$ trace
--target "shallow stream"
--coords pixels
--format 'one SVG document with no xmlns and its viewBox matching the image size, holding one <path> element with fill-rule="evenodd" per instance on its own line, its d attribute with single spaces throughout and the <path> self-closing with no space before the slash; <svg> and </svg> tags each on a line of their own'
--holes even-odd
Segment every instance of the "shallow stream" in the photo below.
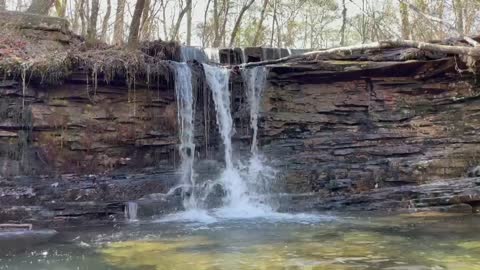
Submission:
<svg viewBox="0 0 480 270">
<path fill-rule="evenodd" d="M 373 216 L 353 214 L 273 214 L 263 218 L 238 219 L 217 217 L 200 213 L 196 215 L 174 215 L 157 220 L 141 221 L 115 227 L 85 228 L 62 232 L 46 244 L 25 247 L 25 241 L 5 247 L 0 240 L 0 249 L 9 251 L 0 255 L 0 269 L 21 270 L 162 270 L 207 269 L 211 270 L 276 269 L 330 269 L 334 270 L 359 269 L 415 270 L 434 269 L 471 270 L 480 268 L 480 216 L 430 213 L 422 213 L 382 216 Z"/>
</svg>

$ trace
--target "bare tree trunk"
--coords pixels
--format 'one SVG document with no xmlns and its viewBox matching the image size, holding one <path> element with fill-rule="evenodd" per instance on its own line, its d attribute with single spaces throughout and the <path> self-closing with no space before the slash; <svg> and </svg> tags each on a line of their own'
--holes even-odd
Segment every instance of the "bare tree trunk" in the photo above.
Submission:
<svg viewBox="0 0 480 270">
<path fill-rule="evenodd" d="M 0 0 L 0 11 L 2 11 L 6 10 L 6 0 Z"/>
<path fill-rule="evenodd" d="M 257 25 L 253 41 L 253 46 L 257 46 L 259 42 L 261 31 L 262 33 L 263 23 L 264 21 L 266 16 L 266 12 L 269 1 L 270 0 L 264 0 L 264 1 L 260 17 L 259 21 Z"/>
<path fill-rule="evenodd" d="M 141 18 L 145 5 L 146 0 L 137 0 L 136 4 L 130 27 L 128 42 L 128 46 L 130 49 L 134 49 L 138 46 L 139 38 L 139 31 Z"/>
<path fill-rule="evenodd" d="M 186 44 L 189 46 L 191 46 L 192 28 L 192 13 L 193 5 L 191 0 L 190 3 L 187 14 L 187 31 Z"/>
<path fill-rule="evenodd" d="M 55 0 L 55 5 L 56 11 L 58 16 L 62 18 L 65 18 L 66 14 L 67 0 L 57 0 L 56 2 Z"/>
<path fill-rule="evenodd" d="M 29 13 L 39 14 L 44 15 L 48 15 L 48 13 L 50 9 L 53 5 L 55 0 L 34 0 L 36 1 L 32 1 L 32 3 L 29 7 L 26 12 Z"/>
<path fill-rule="evenodd" d="M 202 34 L 202 46 L 205 47 L 206 45 L 206 38 L 207 22 L 208 11 L 211 3 L 211 0 L 208 0 L 206 10 L 205 8 L 204 19 L 204 28 Z"/>
<path fill-rule="evenodd" d="M 101 34 L 101 38 L 103 42 L 107 42 L 107 34 L 109 23 L 111 12 L 111 0 L 107 0 L 107 9 L 103 19 L 102 26 Z"/>
<path fill-rule="evenodd" d="M 401 20 L 401 24 L 402 38 L 405 39 L 410 39 L 410 30 L 409 16 L 408 7 L 405 3 L 401 2 L 400 3 L 400 8 Z"/>
<path fill-rule="evenodd" d="M 79 23 L 80 15 L 79 17 L 80 7 L 80 2 L 79 0 L 75 0 L 74 3 L 74 12 L 73 17 L 72 30 L 73 32 L 78 34 L 79 28 Z"/>
<path fill-rule="evenodd" d="M 97 25 L 99 9 L 99 0 L 92 0 L 92 4 L 90 17 L 88 25 L 87 36 L 87 41 L 91 43 L 95 42 L 95 41 L 97 37 Z"/>
<path fill-rule="evenodd" d="M 340 45 L 343 46 L 345 45 L 345 35 L 347 19 L 347 14 L 346 1 L 344 0 L 342 0 L 343 9 L 342 12 L 342 24 L 340 32 L 341 34 L 341 38 Z"/>
<path fill-rule="evenodd" d="M 149 39 L 150 27 L 150 5 L 151 1 L 150 0 L 146 0 L 142 16 L 141 25 L 141 37 L 143 40 L 147 40 Z"/>
<path fill-rule="evenodd" d="M 113 43 L 116 45 L 122 45 L 124 42 L 124 24 L 125 8 L 126 0 L 118 0 L 115 18 L 114 29 L 113 39 Z"/>
<path fill-rule="evenodd" d="M 85 1 L 87 0 L 78 0 L 80 1 L 80 5 L 79 14 L 81 22 L 81 35 L 84 36 L 86 35 L 87 27 L 87 17 L 85 11 Z"/>
<path fill-rule="evenodd" d="M 220 43 L 218 42 L 219 36 L 219 15 L 218 4 L 218 0 L 214 0 L 214 15 L 213 13 L 214 19 L 213 17 L 214 23 L 214 36 L 213 47 L 218 47 L 217 43 Z"/>
<path fill-rule="evenodd" d="M 178 35 L 182 20 L 183 20 L 183 18 L 188 11 L 189 8 L 191 8 L 192 2 L 192 0 L 187 0 L 186 7 L 181 10 L 178 17 L 172 32 L 171 31 L 171 35 L 170 39 L 172 40 L 176 40 Z"/>
<path fill-rule="evenodd" d="M 225 46 L 226 40 L 225 42 L 226 34 L 226 27 L 228 20 L 228 15 L 230 8 L 230 4 L 229 0 L 225 0 L 223 1 L 224 9 L 223 22 L 219 38 L 219 42 L 221 42 L 223 41 L 223 46 Z M 220 43 L 216 46 L 215 47 L 221 46 L 220 45 Z"/>
<path fill-rule="evenodd" d="M 273 47 L 274 36 L 275 30 L 275 25 L 277 13 L 277 0 L 273 0 L 273 10 L 272 23 L 270 44 L 270 47 Z"/>
<path fill-rule="evenodd" d="M 454 0 L 453 2 L 453 6 L 455 17 L 455 24 L 457 32 L 461 35 L 464 35 L 464 12 L 463 7 L 464 9 L 463 1 L 461 0 Z"/>
<path fill-rule="evenodd" d="M 238 16 L 231 34 L 230 42 L 229 43 L 229 47 L 233 47 L 233 46 L 235 42 L 236 36 L 241 24 L 241 22 L 246 11 L 251 7 L 255 0 L 251 0 L 245 4 L 242 8 Z"/>
</svg>

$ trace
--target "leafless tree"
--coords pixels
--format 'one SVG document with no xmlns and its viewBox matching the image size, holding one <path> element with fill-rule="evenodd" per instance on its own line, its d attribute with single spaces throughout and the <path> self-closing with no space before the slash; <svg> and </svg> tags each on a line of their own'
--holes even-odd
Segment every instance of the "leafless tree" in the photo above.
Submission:
<svg viewBox="0 0 480 270">
<path fill-rule="evenodd" d="M 101 34 L 101 38 L 103 42 L 106 42 L 108 38 L 107 39 L 107 34 L 109 23 L 111 12 L 111 0 L 107 0 L 107 7 L 106 12 L 103 19 L 102 26 Z"/>
<path fill-rule="evenodd" d="M 143 11 L 144 11 L 146 0 L 137 0 L 135 7 L 135 8 L 130 27 L 128 42 L 128 46 L 130 49 L 134 49 L 138 46 L 139 38 L 139 32 L 141 19 Z"/>
<path fill-rule="evenodd" d="M 124 24 L 125 10 L 126 0 L 118 0 L 117 5 L 115 21 L 114 25 L 113 42 L 116 45 L 122 45 L 124 42 Z"/>
<path fill-rule="evenodd" d="M 231 47 L 233 47 L 238 32 L 242 21 L 242 19 L 246 11 L 251 7 L 255 0 L 248 0 L 242 7 L 238 16 L 235 23 L 233 30 L 231 34 L 229 45 Z"/>
<path fill-rule="evenodd" d="M 38 14 L 47 15 L 50 9 L 53 5 L 55 0 L 35 0 L 34 2 L 33 0 L 27 11 L 29 13 L 33 13 Z"/>
<path fill-rule="evenodd" d="M 87 38 L 88 42 L 92 43 L 96 40 L 97 36 L 97 25 L 99 9 L 99 0 L 92 0 L 92 5 L 90 17 L 88 25 L 87 36 Z"/>
</svg>

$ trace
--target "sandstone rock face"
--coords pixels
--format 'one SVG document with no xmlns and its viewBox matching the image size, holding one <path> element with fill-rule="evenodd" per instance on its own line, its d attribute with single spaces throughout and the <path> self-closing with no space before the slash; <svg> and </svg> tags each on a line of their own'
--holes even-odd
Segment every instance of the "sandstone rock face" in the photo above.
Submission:
<svg viewBox="0 0 480 270">
<path fill-rule="evenodd" d="M 158 89 L 153 90 L 146 87 L 138 87 L 134 90 L 121 86 L 99 85 L 95 88 L 84 81 L 71 81 L 59 86 L 40 87 L 32 84 L 22 93 L 22 84 L 13 81 L 4 83 L 0 88 L 1 103 L 0 134 L 0 171 L 2 175 L 25 175 L 73 173 L 82 174 L 111 172 L 118 169 L 127 168 L 133 170 L 137 168 L 156 167 L 171 171 L 174 164 L 174 150 L 177 142 L 176 123 L 176 109 L 172 90 Z"/>
<path fill-rule="evenodd" d="M 430 182 L 442 179 L 466 176 L 468 171 L 479 163 L 478 155 L 480 144 L 477 134 L 480 127 L 480 92 L 473 75 L 461 75 L 455 69 L 455 61 L 447 58 L 438 60 L 376 63 L 370 68 L 368 63 L 360 69 L 355 68 L 359 63 L 326 61 L 314 63 L 278 66 L 272 68 L 269 78 L 270 84 L 265 93 L 263 107 L 262 137 L 263 151 L 272 157 L 278 157 L 278 164 L 287 183 L 287 191 L 295 193 L 317 191 L 356 193 L 377 188 Z"/>
</svg>

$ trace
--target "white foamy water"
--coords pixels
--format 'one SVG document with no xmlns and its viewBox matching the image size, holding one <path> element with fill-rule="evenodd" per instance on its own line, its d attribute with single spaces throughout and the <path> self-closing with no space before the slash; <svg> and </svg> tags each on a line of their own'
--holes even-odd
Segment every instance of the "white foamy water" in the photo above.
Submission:
<svg viewBox="0 0 480 270">
<path fill-rule="evenodd" d="M 194 165 L 195 148 L 194 139 L 194 104 L 192 85 L 192 75 L 190 67 L 185 63 L 181 63 L 171 62 L 175 72 L 175 89 L 177 105 L 177 113 L 179 134 L 180 142 L 179 151 L 181 158 L 181 164 L 180 168 L 181 176 L 181 185 L 188 188 L 183 188 L 184 202 L 185 209 L 196 208 L 195 180 L 193 167 Z"/>
<path fill-rule="evenodd" d="M 137 213 L 138 211 L 138 204 L 135 202 L 127 202 L 124 212 L 125 217 L 128 221 L 133 222 L 138 221 Z"/>
<path fill-rule="evenodd" d="M 233 154 L 232 144 L 233 126 L 233 121 L 231 113 L 229 82 L 229 78 L 230 70 L 220 67 L 216 67 L 204 64 L 204 68 L 207 82 L 212 92 L 214 102 L 217 116 L 217 122 L 224 147 L 225 162 L 226 166 L 219 179 L 227 194 L 224 200 L 225 204 L 222 208 L 218 209 L 216 213 L 221 216 L 238 218 L 239 217 L 257 217 L 264 216 L 273 211 L 271 207 L 264 202 L 256 199 L 257 190 L 255 188 L 257 178 L 255 174 L 263 168 L 256 168 L 256 165 L 261 166 L 258 159 L 251 160 L 247 169 L 243 168 L 239 165 L 235 166 L 232 158 Z M 255 168 L 252 170 L 248 169 L 251 167 Z"/>
<path fill-rule="evenodd" d="M 253 131 L 251 151 L 254 156 L 258 151 L 258 144 L 257 140 L 258 134 L 258 120 L 262 95 L 265 88 L 268 72 L 268 68 L 261 66 L 246 69 L 242 69 L 241 73 L 243 79 L 247 94 L 247 99 L 249 104 L 250 110 L 250 125 Z"/>
<path fill-rule="evenodd" d="M 201 209 L 193 209 L 181 212 L 170 214 L 160 219 L 153 221 L 156 223 L 189 223 L 208 224 L 223 223 L 238 220 L 251 220 L 255 222 L 271 222 L 275 223 L 280 222 L 294 223 L 311 224 L 321 222 L 337 220 L 338 218 L 332 215 L 299 213 L 295 214 L 274 212 L 275 211 L 261 211 L 257 208 L 247 208 L 243 209 L 224 207 L 223 208 L 207 210 Z"/>
</svg>

